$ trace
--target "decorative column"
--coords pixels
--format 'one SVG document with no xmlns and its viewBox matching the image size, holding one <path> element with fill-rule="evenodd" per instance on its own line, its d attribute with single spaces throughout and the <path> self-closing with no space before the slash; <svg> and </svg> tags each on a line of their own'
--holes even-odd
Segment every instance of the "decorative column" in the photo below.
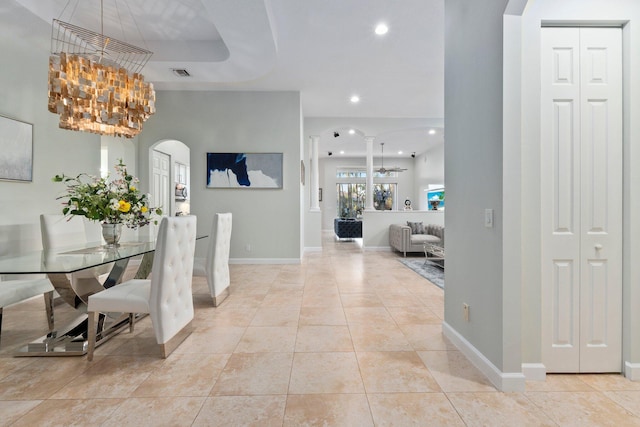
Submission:
<svg viewBox="0 0 640 427">
<path fill-rule="evenodd" d="M 373 203 L 374 198 L 373 189 L 374 191 L 373 178 L 373 142 L 376 137 L 369 136 L 365 136 L 364 138 L 366 145 L 367 154 L 366 155 L 366 167 L 367 165 L 366 174 L 366 203 L 365 210 L 375 210 Z"/>
<path fill-rule="evenodd" d="M 310 198 L 310 211 L 320 211 L 319 200 L 319 164 L 318 145 L 320 137 L 318 136 L 310 136 L 311 144 L 311 158 L 310 191 L 311 191 Z"/>
</svg>

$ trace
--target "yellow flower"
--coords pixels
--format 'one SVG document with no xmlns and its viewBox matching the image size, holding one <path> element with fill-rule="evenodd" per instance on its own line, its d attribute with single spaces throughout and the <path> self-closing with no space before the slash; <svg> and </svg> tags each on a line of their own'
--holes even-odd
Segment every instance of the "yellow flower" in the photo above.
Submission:
<svg viewBox="0 0 640 427">
<path fill-rule="evenodd" d="M 129 211 L 131 207 L 131 205 L 130 203 L 123 200 L 121 200 L 117 203 L 119 203 L 119 211 L 125 213 Z"/>
<path fill-rule="evenodd" d="M 130 191 L 134 192 L 136 191 L 136 187 L 134 186 L 130 186 Z"/>
<path fill-rule="evenodd" d="M 148 209 L 146 206 L 142 206 L 141 208 L 141 212 L 144 213 L 145 213 L 149 210 Z"/>
</svg>

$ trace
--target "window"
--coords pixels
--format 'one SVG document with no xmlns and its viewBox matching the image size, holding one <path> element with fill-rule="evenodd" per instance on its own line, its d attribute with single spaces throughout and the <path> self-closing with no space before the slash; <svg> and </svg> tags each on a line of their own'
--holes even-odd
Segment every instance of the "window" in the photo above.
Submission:
<svg viewBox="0 0 640 427">
<path fill-rule="evenodd" d="M 366 178 L 366 170 L 362 169 L 337 169 L 336 176 L 338 178 Z"/>
<path fill-rule="evenodd" d="M 337 208 L 338 210 L 337 215 L 342 218 L 354 218 L 361 215 L 364 209 L 366 200 L 366 184 L 362 183 L 337 183 Z M 397 184 L 393 183 L 379 183 L 374 185 L 374 198 L 373 205 L 376 210 L 392 210 L 396 208 L 396 202 L 395 197 Z"/>
<path fill-rule="evenodd" d="M 366 178 L 366 169 L 337 169 L 336 176 L 338 178 Z M 374 178 L 389 178 L 398 177 L 398 171 L 385 171 L 384 173 L 374 170 L 373 174 Z"/>
<path fill-rule="evenodd" d="M 396 205 L 394 196 L 396 192 L 396 188 L 397 184 L 393 183 L 387 184 L 379 183 L 374 185 L 374 198 L 373 205 L 376 210 L 391 210 L 395 209 Z"/>
<path fill-rule="evenodd" d="M 362 183 L 337 183 L 337 208 L 338 210 L 337 215 L 342 218 L 354 218 L 361 214 L 365 206 L 365 191 L 366 185 Z"/>
<path fill-rule="evenodd" d="M 337 216 L 343 218 L 355 218 L 361 215 L 366 205 L 366 170 L 363 168 L 356 167 L 354 168 L 338 168 L 336 171 L 336 176 L 341 182 L 337 183 Z M 396 197 L 397 189 L 397 183 L 381 182 L 374 181 L 390 181 L 389 178 L 393 178 L 398 176 L 398 172 L 385 172 L 384 174 L 374 171 L 373 205 L 376 210 L 393 210 L 397 209 Z"/>
</svg>

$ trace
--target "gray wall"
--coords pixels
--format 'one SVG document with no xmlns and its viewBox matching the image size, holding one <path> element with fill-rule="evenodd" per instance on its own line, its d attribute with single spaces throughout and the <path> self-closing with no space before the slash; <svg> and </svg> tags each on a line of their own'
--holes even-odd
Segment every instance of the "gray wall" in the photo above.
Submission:
<svg viewBox="0 0 640 427">
<path fill-rule="evenodd" d="M 497 0 L 477 2 L 465 0 L 445 0 L 445 166 L 446 200 L 445 221 L 447 225 L 447 283 L 445 305 L 445 322 L 467 340 L 499 369 L 503 370 L 502 249 L 502 85 L 502 18 L 507 0 Z M 484 208 L 494 209 L 495 215 L 494 228 L 484 228 Z M 464 322 L 462 304 L 470 304 L 470 322 Z"/>
<path fill-rule="evenodd" d="M 191 213 L 198 216 L 198 229 L 201 234 L 209 231 L 214 212 L 232 212 L 234 216 L 230 257 L 236 262 L 299 262 L 301 255 L 301 221 L 300 160 L 301 122 L 299 92 L 181 92 L 159 91 L 157 95 L 157 113 L 148 120 L 139 138 L 138 155 L 138 170 L 141 176 L 149 176 L 148 150 L 155 142 L 166 139 L 174 139 L 182 142 L 191 148 Z M 206 152 L 284 152 L 284 189 L 206 189 Z M 203 256 L 203 248 L 197 247 L 198 255 Z"/>
<path fill-rule="evenodd" d="M 93 134 L 58 129 L 58 116 L 47 111 L 47 76 L 51 29 L 50 25 L 31 15 L 13 1 L 4 1 L 0 9 L 0 55 L 2 62 L 0 69 L 0 114 L 15 119 L 33 124 L 33 182 L 0 181 L 0 199 L 4 203 L 0 215 L 0 252 L 41 249 L 39 218 L 40 213 L 60 213 L 60 204 L 55 198 L 64 188 L 62 184 L 52 182 L 50 178 L 59 173 L 74 174 L 85 172 L 99 174 L 100 162 L 100 137 Z M 17 33 L 14 26 L 8 31 L 8 22 L 18 18 L 27 22 Z"/>
</svg>

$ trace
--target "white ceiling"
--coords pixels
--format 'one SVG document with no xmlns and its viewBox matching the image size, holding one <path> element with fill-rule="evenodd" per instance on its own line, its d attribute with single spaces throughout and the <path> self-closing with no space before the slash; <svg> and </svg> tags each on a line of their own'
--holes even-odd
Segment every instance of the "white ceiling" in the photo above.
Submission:
<svg viewBox="0 0 640 427">
<path fill-rule="evenodd" d="M 406 153 L 427 151 L 427 122 L 444 118 L 444 0 L 104 0 L 104 34 L 152 50 L 154 55 L 142 71 L 146 79 L 154 83 L 156 90 L 211 90 L 300 91 L 304 117 L 366 118 L 409 118 L 426 119 L 424 128 L 397 129 L 385 135 L 385 158 L 397 152 L 396 145 Z M 15 0 L 49 24 L 55 18 L 100 33 L 100 0 Z M 341 131 L 341 141 L 322 138 L 322 151 L 331 150 L 331 143 L 350 144 Z M 374 26 L 383 21 L 389 26 L 389 33 L 382 37 L 374 34 Z M 192 76 L 184 78 L 173 75 L 172 68 L 185 68 Z M 351 152 L 364 153 L 364 146 L 360 140 Z M 360 95 L 361 103 L 353 104 L 348 100 L 352 94 Z M 442 143 L 442 128 L 435 137 Z"/>
</svg>

